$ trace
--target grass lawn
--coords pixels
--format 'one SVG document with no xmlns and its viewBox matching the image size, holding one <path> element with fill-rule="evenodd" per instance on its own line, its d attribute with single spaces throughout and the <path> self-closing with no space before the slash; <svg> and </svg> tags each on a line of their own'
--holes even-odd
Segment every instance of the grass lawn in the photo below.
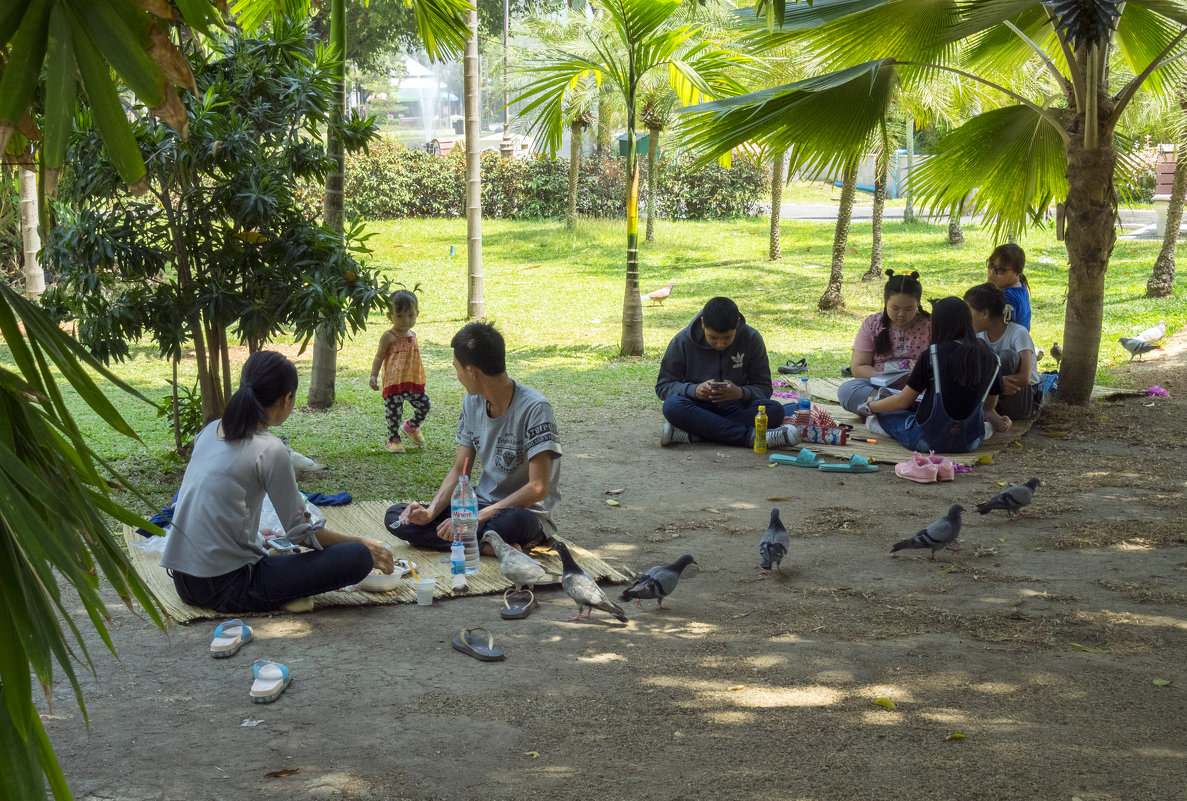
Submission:
<svg viewBox="0 0 1187 801">
<path fill-rule="evenodd" d="M 571 234 L 557 221 L 517 222 L 490 220 L 483 223 L 486 314 L 508 338 L 510 373 L 540 390 L 554 403 L 567 441 L 579 438 L 585 408 L 606 407 L 624 415 L 653 415 L 660 423 L 653 381 L 667 341 L 715 294 L 735 297 L 749 322 L 763 332 L 773 364 L 806 354 L 813 375 L 833 375 L 848 362 L 852 339 L 863 317 L 881 308 L 881 285 L 858 282 L 869 261 L 870 225 L 854 226 L 846 263 L 845 312 L 823 313 L 815 310 L 829 273 L 833 224 L 784 223 L 782 262 L 766 262 L 768 227 L 764 220 L 658 223 L 656 242 L 640 249 L 643 292 L 677 281 L 664 306 L 645 306 L 645 358 L 618 359 L 626 226 L 621 221 L 587 221 Z M 386 320 L 375 316 L 372 326 L 342 347 L 338 362 L 337 404 L 327 413 L 298 410 L 280 432 L 292 435 L 294 447 L 334 466 L 328 474 L 301 482 L 303 489 L 330 492 L 348 490 L 359 499 L 431 496 L 448 461 L 461 394 L 451 366 L 450 337 L 466 320 L 465 220 L 431 220 L 373 222 L 373 263 L 407 286 L 422 285 L 421 316 L 417 326 L 433 407 L 425 427 L 428 449 L 396 457 L 385 452 L 382 403 L 368 385 L 369 368 Z M 1116 246 L 1109 270 L 1099 382 L 1113 381 L 1106 368 L 1129 359 L 1116 338 L 1164 318 L 1173 331 L 1187 320 L 1183 279 L 1178 280 L 1178 297 L 1154 301 L 1142 297 L 1160 243 L 1122 241 Z M 884 266 L 898 270 L 920 270 L 927 299 L 956 294 L 985 279 L 984 260 L 995 243 L 985 233 L 969 228 L 963 246 L 949 247 L 946 226 L 889 223 L 884 236 Z M 80 410 L 79 420 L 101 454 L 112 459 L 157 502 L 165 502 L 181 480 L 168 422 L 148 406 L 111 393 L 143 439 L 143 445 L 114 436 L 98 419 Z M 1027 249 L 1035 341 L 1044 348 L 1062 337 L 1067 272 L 1065 247 L 1041 231 L 1021 243 Z M 167 395 L 170 370 L 147 341 L 116 372 L 154 400 Z M 296 358 L 303 382 L 297 402 L 304 403 L 312 349 Z M 197 379 L 192 365 L 183 365 L 183 382 Z M 0 363 L 12 363 L 7 349 L 0 348 Z"/>
</svg>

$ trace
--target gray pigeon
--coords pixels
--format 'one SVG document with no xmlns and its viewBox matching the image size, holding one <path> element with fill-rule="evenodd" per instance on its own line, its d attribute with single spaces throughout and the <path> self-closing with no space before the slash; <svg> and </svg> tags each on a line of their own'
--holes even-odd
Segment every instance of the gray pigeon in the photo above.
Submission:
<svg viewBox="0 0 1187 801">
<path fill-rule="evenodd" d="M 997 509 L 1005 510 L 1011 520 L 1018 516 L 1022 516 L 1021 509 L 1032 502 L 1034 492 L 1041 483 L 1040 479 L 1032 478 L 1023 484 L 1011 486 L 997 494 L 987 501 L 980 503 L 975 507 L 977 512 L 983 515 Z"/>
<path fill-rule="evenodd" d="M 1153 350 L 1162 350 L 1162 348 L 1154 343 L 1135 338 L 1127 337 L 1121 337 L 1118 341 L 1125 349 L 1131 353 L 1131 361 L 1136 357 L 1141 361 L 1141 356 Z"/>
<path fill-rule="evenodd" d="M 526 554 L 507 544 L 495 530 L 491 529 L 482 536 L 482 542 L 491 545 L 499 562 L 499 566 L 505 577 L 513 583 L 518 593 L 525 585 L 533 591 L 536 583 L 550 583 L 559 579 L 560 575 L 553 572 Z"/>
<path fill-rule="evenodd" d="M 669 609 L 662 604 L 663 599 L 674 591 L 684 568 L 696 563 L 692 555 L 686 554 L 670 565 L 661 565 L 652 567 L 639 576 L 633 585 L 622 593 L 618 600 L 624 603 L 634 598 L 637 606 L 642 606 L 642 599 L 656 599 L 660 610 Z"/>
<path fill-rule="evenodd" d="M 622 622 L 627 622 L 628 618 L 621 607 L 612 602 L 595 581 L 578 566 L 564 543 L 556 542 L 553 547 L 562 560 L 563 568 L 561 583 L 566 593 L 579 606 L 579 614 L 570 621 L 591 618 L 593 607 L 605 611 Z M 585 609 L 590 610 L 582 614 Z"/>
<path fill-rule="evenodd" d="M 787 532 L 781 521 L 778 508 L 772 508 L 769 526 L 762 536 L 759 547 L 762 570 L 771 570 L 773 565 L 775 569 L 779 569 L 782 560 L 789 550 L 790 542 Z"/>
<path fill-rule="evenodd" d="M 929 559 L 934 561 L 937 552 L 949 547 L 956 540 L 961 528 L 961 513 L 963 509 L 962 505 L 956 504 L 951 506 L 947 514 L 943 517 L 933 522 L 910 538 L 896 543 L 892 546 L 891 553 L 906 549 L 914 549 L 931 548 L 931 553 Z"/>
</svg>

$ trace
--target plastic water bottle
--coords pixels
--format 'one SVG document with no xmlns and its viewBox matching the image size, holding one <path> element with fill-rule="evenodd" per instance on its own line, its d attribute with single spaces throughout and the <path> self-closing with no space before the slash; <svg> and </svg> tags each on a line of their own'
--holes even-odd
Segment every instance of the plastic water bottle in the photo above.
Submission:
<svg viewBox="0 0 1187 801">
<path fill-rule="evenodd" d="M 464 555 L 464 573 L 469 574 L 477 573 L 479 568 L 479 548 L 477 540 L 478 518 L 478 507 L 477 500 L 468 477 L 463 473 L 459 478 L 458 484 L 451 498 L 451 518 L 454 535 L 454 544 L 451 548 L 451 570 L 455 573 L 460 572 L 456 569 L 454 553 L 460 541 Z"/>
<path fill-rule="evenodd" d="M 765 454 L 767 451 L 766 435 L 768 427 L 768 419 L 766 414 L 764 404 L 758 407 L 754 425 L 755 429 L 755 436 L 753 448 L 756 454 Z"/>
<path fill-rule="evenodd" d="M 799 426 L 806 426 L 810 424 L 811 407 L 811 396 L 809 388 L 809 379 L 805 377 L 800 379 L 800 389 L 798 395 L 796 424 Z"/>
<path fill-rule="evenodd" d="M 465 555 L 464 546 L 456 529 L 450 551 L 450 562 L 451 574 L 456 575 L 465 574 Z"/>
</svg>

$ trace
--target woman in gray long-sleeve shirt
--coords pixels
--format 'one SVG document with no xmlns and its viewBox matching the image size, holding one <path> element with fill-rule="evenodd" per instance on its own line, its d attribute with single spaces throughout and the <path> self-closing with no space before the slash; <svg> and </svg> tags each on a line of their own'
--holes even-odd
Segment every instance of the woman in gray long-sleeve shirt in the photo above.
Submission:
<svg viewBox="0 0 1187 801">
<path fill-rule="evenodd" d="M 288 602 L 358 582 L 374 568 L 392 573 L 392 554 L 381 542 L 338 534 L 308 520 L 286 447 L 267 428 L 283 423 L 292 412 L 298 381 L 296 367 L 279 352 L 261 351 L 251 355 L 243 367 L 239 390 L 230 398 L 222 419 L 211 422 L 199 434 L 178 495 L 173 523 L 161 563 L 170 572 L 180 597 L 188 603 L 224 612 L 258 612 L 276 609 Z M 290 556 L 267 556 L 258 531 L 264 495 L 269 496 L 288 537 L 292 541 L 314 550 Z"/>
</svg>

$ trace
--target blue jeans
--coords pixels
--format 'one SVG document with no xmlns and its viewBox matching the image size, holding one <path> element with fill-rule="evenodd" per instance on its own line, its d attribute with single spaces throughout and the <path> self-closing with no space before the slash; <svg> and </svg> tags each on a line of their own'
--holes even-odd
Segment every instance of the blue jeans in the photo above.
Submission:
<svg viewBox="0 0 1187 801">
<path fill-rule="evenodd" d="M 176 571 L 170 571 L 179 595 L 185 603 L 228 613 L 264 612 L 277 609 L 290 601 L 342 588 L 359 582 L 374 568 L 370 550 L 360 542 L 345 542 L 328 546 L 323 549 L 282 556 L 265 556 L 257 562 L 216 577 L 196 577 Z"/>
<path fill-rule="evenodd" d="M 674 426 L 701 440 L 745 447 L 749 447 L 752 443 L 755 416 L 760 405 L 765 406 L 769 429 L 780 426 L 785 418 L 782 404 L 775 400 L 767 399 L 746 404 L 741 401 L 729 401 L 718 403 L 706 402 L 678 394 L 664 401 L 662 411 L 666 420 Z"/>
<path fill-rule="evenodd" d="M 477 535 L 480 542 L 483 535 L 488 529 L 494 529 L 508 545 L 519 545 L 524 551 L 544 542 L 546 538 L 539 517 L 529 509 L 514 507 L 501 509 L 487 521 L 479 524 Z M 399 518 L 408 504 L 401 504 L 390 506 L 385 515 L 385 526 L 390 533 L 415 547 L 432 550 L 449 550 L 451 543 L 438 537 L 436 532 L 439 525 L 451 516 L 447 508 L 427 525 L 399 524 Z"/>
<path fill-rule="evenodd" d="M 941 453 L 960 453 L 976 451 L 984 437 L 984 415 L 974 415 L 970 420 L 957 423 L 965 433 L 965 441 L 958 441 L 946 436 L 945 441 L 931 444 L 927 441 L 926 433 L 916 420 L 916 411 L 900 411 L 880 413 L 876 415 L 878 424 L 903 447 L 920 452 L 934 450 Z"/>
</svg>

